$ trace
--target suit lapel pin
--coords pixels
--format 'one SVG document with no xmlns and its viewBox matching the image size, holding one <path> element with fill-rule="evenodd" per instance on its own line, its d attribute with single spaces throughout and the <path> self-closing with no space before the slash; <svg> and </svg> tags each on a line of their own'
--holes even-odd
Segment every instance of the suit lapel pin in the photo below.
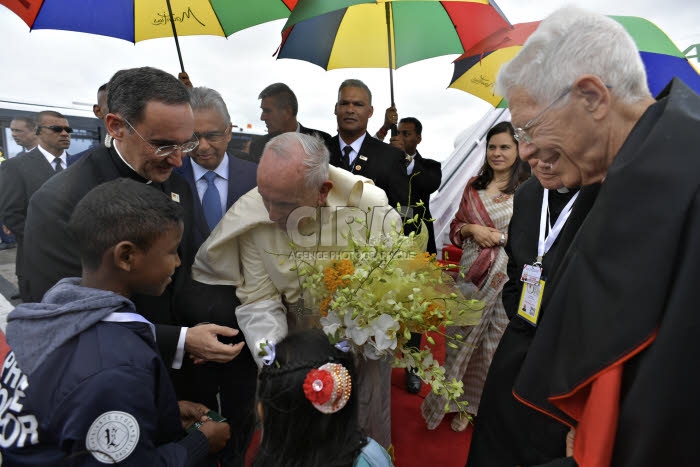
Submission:
<svg viewBox="0 0 700 467">
<path fill-rule="evenodd" d="M 355 171 L 356 170 L 358 171 L 362 169 L 362 166 L 360 165 L 356 165 L 355 167 Z"/>
<path fill-rule="evenodd" d="M 180 197 L 178 193 L 171 192 L 171 200 L 175 202 L 180 203 Z"/>
<path fill-rule="evenodd" d="M 362 155 L 359 155 L 359 158 L 364 161 L 367 161 L 367 157 Z"/>
</svg>

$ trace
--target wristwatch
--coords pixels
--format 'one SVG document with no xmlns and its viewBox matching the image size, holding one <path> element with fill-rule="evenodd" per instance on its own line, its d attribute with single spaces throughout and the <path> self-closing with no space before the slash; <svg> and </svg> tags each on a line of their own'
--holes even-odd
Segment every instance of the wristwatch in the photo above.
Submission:
<svg viewBox="0 0 700 467">
<path fill-rule="evenodd" d="M 506 242 L 506 235 L 505 233 L 501 233 L 501 237 L 499 242 L 499 246 L 504 246 Z"/>
</svg>

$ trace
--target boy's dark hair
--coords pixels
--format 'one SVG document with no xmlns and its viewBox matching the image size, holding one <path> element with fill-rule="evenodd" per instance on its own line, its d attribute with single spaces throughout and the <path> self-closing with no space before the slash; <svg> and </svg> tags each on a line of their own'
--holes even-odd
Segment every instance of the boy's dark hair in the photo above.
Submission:
<svg viewBox="0 0 700 467">
<path fill-rule="evenodd" d="M 158 237 L 169 229 L 180 225 L 183 221 L 184 216 L 182 207 L 156 188 L 127 178 L 121 178 L 100 185 L 91 190 L 76 206 L 69 221 L 68 228 L 75 240 L 84 269 L 95 270 L 99 268 L 104 252 L 123 240 L 132 242 L 146 252 Z"/>
<path fill-rule="evenodd" d="M 319 328 L 291 333 L 276 346 L 276 359 L 271 365 L 262 367 L 258 383 L 258 400 L 263 404 L 263 438 L 253 467 L 276 467 L 280 465 L 291 467 L 352 466 L 367 440 L 358 427 L 357 400 L 357 387 L 352 354 L 343 352 L 331 345 L 326 335 Z M 347 368 L 353 381 L 351 396 L 345 407 L 332 414 L 325 414 L 316 409 L 304 394 L 303 383 L 309 371 L 330 362 L 340 363 Z"/>
</svg>

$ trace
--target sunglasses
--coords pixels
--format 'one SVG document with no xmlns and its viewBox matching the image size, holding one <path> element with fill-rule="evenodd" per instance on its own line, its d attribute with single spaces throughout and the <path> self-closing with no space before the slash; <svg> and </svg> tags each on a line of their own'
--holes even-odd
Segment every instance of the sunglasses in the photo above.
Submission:
<svg viewBox="0 0 700 467">
<path fill-rule="evenodd" d="M 63 131 L 67 132 L 69 134 L 73 132 L 73 130 L 71 127 L 67 126 L 49 125 L 51 126 L 40 126 L 37 128 L 45 128 L 50 130 L 56 133 L 60 133 Z"/>
</svg>

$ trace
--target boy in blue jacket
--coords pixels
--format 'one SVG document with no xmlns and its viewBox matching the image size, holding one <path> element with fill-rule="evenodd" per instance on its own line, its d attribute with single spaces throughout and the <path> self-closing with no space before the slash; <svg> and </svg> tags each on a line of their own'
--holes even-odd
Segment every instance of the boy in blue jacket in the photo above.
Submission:
<svg viewBox="0 0 700 467">
<path fill-rule="evenodd" d="M 229 436 L 229 424 L 208 420 L 204 405 L 177 401 L 167 370 L 157 351 L 153 325 L 137 313 L 129 297 L 134 293 L 161 295 L 180 261 L 177 250 L 183 228 L 182 208 L 162 192 L 148 185 L 124 178 L 97 186 L 76 207 L 69 224 L 80 252 L 83 269 L 82 278 L 64 278 L 44 295 L 42 302 L 19 305 L 8 317 L 7 340 L 15 354 L 16 366 L 8 369 L 22 374 L 13 377 L 3 369 L 2 382 L 20 380 L 25 384 L 16 385 L 12 405 L 4 406 L 5 434 L 17 433 L 16 438 L 2 440 L 2 461 L 8 465 L 97 465 L 117 463 L 123 466 L 193 466 L 223 447 Z M 204 422 L 186 435 L 184 428 L 197 421 Z"/>
</svg>

